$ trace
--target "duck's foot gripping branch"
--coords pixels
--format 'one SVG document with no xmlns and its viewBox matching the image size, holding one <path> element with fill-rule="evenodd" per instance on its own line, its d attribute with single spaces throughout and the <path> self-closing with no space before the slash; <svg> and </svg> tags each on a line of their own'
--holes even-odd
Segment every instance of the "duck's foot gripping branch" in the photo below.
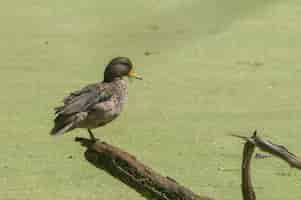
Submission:
<svg viewBox="0 0 301 200">
<path fill-rule="evenodd" d="M 254 189 L 252 183 L 251 178 L 250 167 L 252 156 L 256 147 L 265 152 L 267 152 L 274 156 L 278 157 L 286 162 L 293 168 L 301 169 L 301 159 L 292 153 L 288 151 L 288 150 L 285 146 L 275 144 L 267 140 L 265 140 L 257 135 L 256 130 L 251 137 L 246 137 L 237 135 L 233 135 L 233 136 L 238 137 L 246 141 L 245 145 L 244 146 L 242 166 L 241 165 L 242 175 L 242 184 L 241 186 L 243 198 L 245 200 L 256 200 L 256 197 Z"/>
<path fill-rule="evenodd" d="M 96 141 L 96 142 L 89 139 L 83 138 L 76 138 L 75 140 L 79 142 L 88 149 L 85 151 L 85 157 L 90 163 L 99 168 L 104 170 L 113 176 L 117 178 L 134 189 L 145 197 L 149 199 L 168 200 L 208 200 L 212 199 L 208 197 L 202 197 L 194 193 L 190 190 L 181 185 L 171 178 L 162 176 L 153 170 L 137 160 L 135 157 L 124 151 L 118 148 L 104 142 Z"/>
</svg>

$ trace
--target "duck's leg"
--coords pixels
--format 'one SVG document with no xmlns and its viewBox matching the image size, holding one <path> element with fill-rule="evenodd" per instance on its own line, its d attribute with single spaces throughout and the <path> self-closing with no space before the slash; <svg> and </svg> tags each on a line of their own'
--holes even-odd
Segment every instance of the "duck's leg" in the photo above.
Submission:
<svg viewBox="0 0 301 200">
<path fill-rule="evenodd" d="M 93 142 L 96 142 L 98 140 L 94 135 L 90 129 L 88 129 L 88 131 L 90 138 Z"/>
</svg>

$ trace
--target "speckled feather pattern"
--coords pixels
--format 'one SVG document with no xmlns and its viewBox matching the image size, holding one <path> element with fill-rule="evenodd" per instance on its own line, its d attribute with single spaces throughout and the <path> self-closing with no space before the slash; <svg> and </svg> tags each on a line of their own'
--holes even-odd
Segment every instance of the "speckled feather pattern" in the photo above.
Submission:
<svg viewBox="0 0 301 200">
<path fill-rule="evenodd" d="M 82 128 L 93 129 L 104 125 L 118 117 L 121 112 L 126 101 L 128 96 L 127 83 L 126 81 L 120 78 L 117 78 L 111 82 L 101 82 L 89 85 L 82 89 L 71 93 L 69 96 L 64 99 L 64 105 L 56 108 L 56 113 L 55 126 L 52 131 L 52 132 L 56 134 L 59 132 L 59 134 L 73 130 L 75 128 Z"/>
<path fill-rule="evenodd" d="M 104 125 L 118 117 L 121 112 L 122 112 L 123 108 L 124 105 L 127 100 L 128 93 L 127 88 L 127 82 L 121 79 L 119 79 L 109 83 L 101 83 L 100 87 L 104 87 L 106 91 L 113 95 L 111 97 L 109 100 L 98 103 L 94 105 L 88 113 L 88 115 L 85 120 L 84 120 L 77 125 L 77 127 L 82 128 L 89 128 L 91 129 L 99 127 Z M 103 90 L 103 88 L 100 89 Z"/>
<path fill-rule="evenodd" d="M 104 78 L 102 82 L 100 82 L 88 85 L 81 89 L 70 93 L 63 101 L 63 105 L 55 108 L 55 113 L 54 126 L 50 132 L 51 135 L 61 135 L 76 128 L 84 128 L 89 130 L 90 137 L 94 137 L 90 129 L 92 129 L 103 126 L 118 117 L 122 111 L 128 95 L 127 86 L 127 82 L 122 78 L 127 77 L 134 77 L 141 80 L 141 78 L 133 70 L 133 64 L 129 58 L 120 56 L 112 59 L 105 68 L 104 73 Z"/>
<path fill-rule="evenodd" d="M 85 119 L 80 121 L 76 126 L 76 127 L 81 128 L 88 128 L 93 129 L 104 125 L 118 117 L 121 112 L 123 108 L 124 103 L 127 101 L 127 94 L 128 96 L 127 87 L 127 82 L 122 79 L 117 79 L 112 82 L 106 83 L 100 83 L 98 84 L 98 88 L 100 92 L 105 91 L 113 95 L 106 101 L 100 102 L 94 105 L 90 110 L 86 112 L 87 114 L 86 118 Z"/>
</svg>

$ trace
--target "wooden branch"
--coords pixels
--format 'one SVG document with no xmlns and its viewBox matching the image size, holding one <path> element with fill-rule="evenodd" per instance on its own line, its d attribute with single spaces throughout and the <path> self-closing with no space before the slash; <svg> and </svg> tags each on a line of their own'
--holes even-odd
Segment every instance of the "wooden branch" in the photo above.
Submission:
<svg viewBox="0 0 301 200">
<path fill-rule="evenodd" d="M 124 151 L 118 148 L 104 142 L 94 141 L 90 139 L 82 138 L 76 138 L 75 140 L 79 142 L 88 149 L 85 153 L 85 158 L 92 164 L 97 167 L 106 171 L 113 176 L 117 178 L 134 189 L 148 199 L 169 200 L 213 200 L 208 197 L 202 197 L 194 193 L 190 190 L 184 187 L 179 184 L 173 179 L 169 177 L 164 177 L 142 163 L 138 161 L 135 157 Z"/>
<path fill-rule="evenodd" d="M 243 159 L 241 168 L 243 169 L 241 170 L 242 184 L 241 186 L 243 198 L 245 200 L 256 200 L 256 195 L 253 188 L 252 184 L 250 168 L 251 166 L 251 160 L 255 149 L 255 145 L 252 143 L 248 141 L 247 141 L 244 146 L 243 155 Z"/>
<path fill-rule="evenodd" d="M 256 200 L 256 196 L 253 187 L 251 179 L 250 167 L 251 163 L 252 156 L 254 152 L 255 147 L 257 147 L 261 150 L 265 152 L 267 152 L 283 160 L 289 164 L 292 167 L 299 169 L 301 169 L 301 160 L 297 156 L 290 152 L 289 152 L 287 148 L 281 145 L 275 144 L 258 136 L 256 131 L 254 131 L 253 136 L 249 137 L 234 135 L 232 136 L 238 137 L 246 141 L 245 145 L 244 146 L 243 156 L 242 169 L 242 189 L 243 199 L 246 200 Z"/>
<path fill-rule="evenodd" d="M 272 143 L 271 141 L 265 140 L 257 135 L 257 134 L 256 130 L 253 134 L 253 136 L 248 138 L 243 136 L 233 135 L 233 136 L 242 138 L 242 139 L 253 144 L 257 147 L 262 151 L 267 152 L 279 158 L 288 163 L 291 167 L 299 169 L 301 169 L 301 159 L 299 158 L 294 154 L 288 151 L 288 150 L 285 146 Z"/>
</svg>

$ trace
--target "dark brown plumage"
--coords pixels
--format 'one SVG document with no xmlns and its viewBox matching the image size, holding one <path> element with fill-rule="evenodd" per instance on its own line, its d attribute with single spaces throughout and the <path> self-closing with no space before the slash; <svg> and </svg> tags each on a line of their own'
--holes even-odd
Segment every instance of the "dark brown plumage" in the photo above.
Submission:
<svg viewBox="0 0 301 200">
<path fill-rule="evenodd" d="M 90 130 L 104 125 L 113 120 L 121 113 L 123 106 L 127 99 L 127 82 L 122 78 L 126 76 L 142 79 L 134 73 L 132 63 L 129 58 L 123 57 L 116 57 L 107 65 L 104 74 L 104 81 L 92 84 L 91 84 L 77 91 L 73 92 L 63 100 L 63 105 L 55 108 L 55 112 L 56 116 L 54 120 L 54 126 L 49 134 L 54 135 L 60 135 L 70 131 L 76 128 L 87 128 L 90 136 L 94 138 Z"/>
</svg>

